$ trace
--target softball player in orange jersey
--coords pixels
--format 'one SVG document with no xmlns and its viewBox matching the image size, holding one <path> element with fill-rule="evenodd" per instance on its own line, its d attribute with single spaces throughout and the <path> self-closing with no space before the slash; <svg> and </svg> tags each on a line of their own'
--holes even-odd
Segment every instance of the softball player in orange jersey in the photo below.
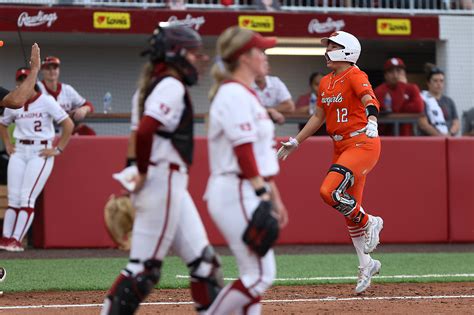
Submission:
<svg viewBox="0 0 474 315">
<path fill-rule="evenodd" d="M 366 74 L 355 65 L 360 55 L 361 47 L 357 38 L 347 32 L 339 31 L 326 38 L 322 38 L 322 44 L 327 46 L 326 54 L 327 66 L 333 71 L 321 80 L 318 94 L 318 105 L 315 113 L 310 119 L 304 128 L 295 138 L 290 138 L 288 142 L 283 142 L 278 154 L 283 160 L 307 138 L 312 135 L 321 127 L 322 123 L 326 121 L 327 131 L 333 140 L 334 146 L 334 152 L 331 166 L 321 186 L 320 193 L 325 202 L 339 211 L 345 216 L 347 226 L 359 259 L 359 275 L 356 288 L 356 293 L 362 293 L 370 286 L 371 278 L 380 271 L 381 263 L 371 258 L 369 254 L 374 250 L 379 242 L 379 235 L 383 227 L 383 220 L 379 217 L 368 215 L 361 206 L 363 191 L 367 174 L 376 164 L 380 155 L 380 138 L 378 137 L 377 120 L 379 105 Z"/>
</svg>

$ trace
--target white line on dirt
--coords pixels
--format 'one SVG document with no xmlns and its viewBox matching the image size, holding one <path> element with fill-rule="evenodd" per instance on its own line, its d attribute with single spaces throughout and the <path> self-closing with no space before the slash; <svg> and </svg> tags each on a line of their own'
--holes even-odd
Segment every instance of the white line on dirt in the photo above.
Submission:
<svg viewBox="0 0 474 315">
<path fill-rule="evenodd" d="M 468 277 L 474 277 L 474 274 L 425 274 L 423 275 L 400 275 L 378 276 L 374 276 L 373 279 L 402 279 L 435 278 L 445 278 Z M 357 276 L 340 276 L 336 277 L 316 277 L 294 278 L 276 278 L 275 281 L 306 281 L 329 280 L 352 280 L 357 279 Z M 176 275 L 176 278 L 188 279 L 190 277 L 186 275 Z M 223 278 L 227 281 L 232 281 L 236 280 L 236 278 Z"/>
<path fill-rule="evenodd" d="M 474 299 L 474 295 L 453 295 L 449 296 L 445 295 L 436 295 L 434 296 L 391 296 L 369 297 L 350 297 L 346 298 L 330 297 L 323 298 L 303 299 L 266 300 L 262 300 L 263 303 L 297 303 L 320 302 L 347 301 L 353 301 L 384 300 L 417 300 L 440 299 Z M 57 308 L 84 308 L 99 307 L 103 304 L 60 304 L 56 305 L 41 305 L 19 306 L 0 306 L 0 310 L 23 309 Z M 141 303 L 141 306 L 168 305 L 186 305 L 193 304 L 193 302 L 177 302 L 151 302 Z"/>
</svg>

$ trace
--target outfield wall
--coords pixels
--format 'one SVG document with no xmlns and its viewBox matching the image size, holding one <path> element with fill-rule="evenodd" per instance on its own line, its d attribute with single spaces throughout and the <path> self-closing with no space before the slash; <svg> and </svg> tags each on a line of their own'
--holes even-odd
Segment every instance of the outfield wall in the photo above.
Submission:
<svg viewBox="0 0 474 315">
<path fill-rule="evenodd" d="M 456 242 L 474 242 L 474 200 L 473 196 L 474 178 L 474 138 L 382 138 L 382 154 L 378 164 L 368 177 L 363 203 L 364 208 L 370 213 L 382 216 L 386 222 L 381 241 L 387 243 Z M 45 188 L 42 200 L 37 208 L 37 214 L 34 224 L 34 244 L 38 247 L 109 247 L 113 245 L 104 227 L 103 207 L 110 194 L 120 192 L 120 186 L 110 178 L 112 173 L 120 170 L 124 165 L 127 139 L 122 137 L 73 137 L 66 151 L 56 160 L 53 172 Z M 333 209 L 323 204 L 319 196 L 319 186 L 330 164 L 332 149 L 331 141 L 326 138 L 315 137 L 310 139 L 290 158 L 281 164 L 281 174 L 276 178 L 290 215 L 290 223 L 281 233 L 280 244 L 341 244 L 350 242 L 343 218 Z M 224 244 L 223 240 L 208 216 L 205 204 L 202 199 L 208 177 L 207 140 L 200 137 L 196 142 L 195 163 L 191 169 L 190 190 L 201 214 L 213 244 Z"/>
</svg>

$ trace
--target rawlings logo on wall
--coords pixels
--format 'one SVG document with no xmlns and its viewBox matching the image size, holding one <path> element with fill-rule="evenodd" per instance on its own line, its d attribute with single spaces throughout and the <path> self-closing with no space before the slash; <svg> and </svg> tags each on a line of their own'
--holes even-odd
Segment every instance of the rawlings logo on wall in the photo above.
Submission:
<svg viewBox="0 0 474 315">
<path fill-rule="evenodd" d="M 186 26 L 192 28 L 197 31 L 198 31 L 200 27 L 204 24 L 206 20 L 203 16 L 196 17 L 192 17 L 192 15 L 188 13 L 184 19 L 179 19 L 175 16 L 170 16 L 167 22 L 170 26 Z"/>
<path fill-rule="evenodd" d="M 45 24 L 49 27 L 58 19 L 56 12 L 52 13 L 44 13 L 44 12 L 40 10 L 35 16 L 29 16 L 28 12 L 22 12 L 19 16 L 17 22 L 18 27 L 23 27 L 21 26 L 30 27 L 34 27 L 39 26 Z"/>
<path fill-rule="evenodd" d="M 311 20 L 308 25 L 308 32 L 312 34 L 313 33 L 321 34 L 328 33 L 341 30 L 345 27 L 345 23 L 343 19 L 337 20 L 333 20 L 332 18 L 328 17 L 325 22 L 321 22 L 317 19 L 316 18 Z"/>
</svg>

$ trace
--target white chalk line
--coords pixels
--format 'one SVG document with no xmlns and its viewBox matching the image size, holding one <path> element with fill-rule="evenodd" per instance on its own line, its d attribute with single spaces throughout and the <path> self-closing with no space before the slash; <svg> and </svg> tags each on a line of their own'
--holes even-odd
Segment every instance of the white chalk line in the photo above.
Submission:
<svg viewBox="0 0 474 315">
<path fill-rule="evenodd" d="M 336 297 L 316 298 L 304 299 L 262 300 L 262 303 L 298 303 L 321 302 L 353 301 L 390 300 L 425 300 L 434 299 L 432 300 L 441 299 L 474 299 L 474 295 L 436 295 L 432 296 L 391 296 L 369 297 L 354 297 L 340 298 Z M 82 308 L 101 307 L 103 304 L 57 304 L 53 305 L 40 305 L 18 306 L 0 306 L 0 310 L 26 309 L 67 308 Z M 185 301 L 183 302 L 176 301 L 174 302 L 151 302 L 141 303 L 141 306 L 177 305 L 189 305 L 194 303 Z"/>
<path fill-rule="evenodd" d="M 383 276 L 377 275 L 372 278 L 375 279 L 416 279 L 421 278 L 419 279 L 426 278 L 446 278 L 469 277 L 474 277 L 474 274 L 424 274 L 420 275 L 391 275 Z M 276 278 L 275 281 L 307 281 L 330 280 L 353 280 L 357 279 L 357 276 L 341 276 L 331 277 L 315 277 L 293 278 Z M 190 277 L 187 275 L 176 275 L 176 278 L 181 279 L 187 279 Z M 236 280 L 236 278 L 223 278 L 227 281 L 232 281 Z"/>
</svg>

